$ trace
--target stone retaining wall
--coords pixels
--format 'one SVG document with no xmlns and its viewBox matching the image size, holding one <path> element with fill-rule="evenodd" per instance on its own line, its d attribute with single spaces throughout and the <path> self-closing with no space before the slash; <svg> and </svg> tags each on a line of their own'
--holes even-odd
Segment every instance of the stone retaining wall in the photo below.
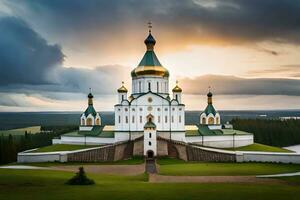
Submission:
<svg viewBox="0 0 300 200">
<path fill-rule="evenodd" d="M 79 152 L 71 153 L 67 154 L 67 161 L 70 162 L 97 162 L 110 161 L 114 161 L 115 151 L 115 147 L 113 144 L 112 146 L 108 146 L 97 149 L 90 150 Z"/>
</svg>

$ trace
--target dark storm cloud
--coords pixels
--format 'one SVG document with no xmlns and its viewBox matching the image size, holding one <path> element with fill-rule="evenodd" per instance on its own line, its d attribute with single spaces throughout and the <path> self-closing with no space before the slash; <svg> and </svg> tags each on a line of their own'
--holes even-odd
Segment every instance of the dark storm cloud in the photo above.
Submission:
<svg viewBox="0 0 300 200">
<path fill-rule="evenodd" d="M 1 35 L 0 40 L 0 91 L 5 92 L 17 92 L 30 94 L 34 91 L 78 92 L 87 92 L 89 87 L 95 88 L 95 93 L 110 93 L 114 89 L 121 84 L 117 80 L 126 80 L 125 71 L 130 70 L 125 67 L 116 65 L 110 65 L 97 67 L 93 69 L 68 68 L 62 67 L 64 55 L 61 49 L 58 45 L 51 45 L 37 33 L 26 23 L 21 19 L 14 17 L 2 17 L 0 20 L 0 31 Z M 115 79 L 110 78 L 115 77 Z"/>
<path fill-rule="evenodd" d="M 124 34 L 127 32 L 135 33 L 144 29 L 144 23 L 151 19 L 155 25 L 155 30 L 160 29 L 162 34 L 178 38 L 177 42 L 188 43 L 193 43 L 197 40 L 203 42 L 211 40 L 225 42 L 248 42 L 271 41 L 295 43 L 300 43 L 300 0 L 214 0 L 210 1 L 202 0 L 187 1 L 177 0 L 154 0 L 150 1 L 144 0 L 120 0 L 112 1 L 90 0 L 86 1 L 78 0 L 54 0 L 42 1 L 38 0 L 16 1 L 18 0 L 7 3 L 18 14 L 27 17 L 34 22 L 46 29 L 53 32 L 67 33 L 71 35 L 97 30 L 100 37 L 107 37 L 110 33 L 116 35 Z"/>
<path fill-rule="evenodd" d="M 0 68 L 1 72 L 0 77 L 0 85 L 17 84 L 46 84 L 51 82 L 48 75 L 55 66 L 55 65 L 62 63 L 64 55 L 63 55 L 59 46 L 57 45 L 50 45 L 27 25 L 24 21 L 14 17 L 4 17 L 0 19 Z"/>
<path fill-rule="evenodd" d="M 187 78 L 180 80 L 180 84 L 182 87 L 185 93 L 199 94 L 203 94 L 207 93 L 209 85 L 214 93 L 221 94 L 226 94 L 230 95 L 234 94 L 257 95 L 283 95 L 300 96 L 300 79 L 290 79 L 268 78 L 258 78 L 252 79 L 240 78 L 232 76 L 206 75 L 204 76 L 200 76 L 194 79 Z"/>
</svg>

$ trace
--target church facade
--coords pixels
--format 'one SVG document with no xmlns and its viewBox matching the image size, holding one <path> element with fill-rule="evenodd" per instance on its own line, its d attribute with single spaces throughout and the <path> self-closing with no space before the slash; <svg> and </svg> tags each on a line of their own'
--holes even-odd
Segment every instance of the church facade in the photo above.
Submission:
<svg viewBox="0 0 300 200">
<path fill-rule="evenodd" d="M 93 105 L 93 96 L 91 92 L 88 95 L 88 105 L 86 109 L 80 117 L 80 125 L 78 131 L 62 135 L 60 139 L 53 140 L 53 143 L 67 144 L 93 144 L 112 144 L 122 142 L 130 141 L 143 138 L 143 151 L 145 156 L 158 156 L 158 145 L 157 138 L 162 137 L 160 138 L 187 143 L 192 143 L 204 146 L 225 148 L 228 147 L 235 147 L 248 145 L 253 143 L 253 134 L 247 133 L 242 131 L 234 130 L 230 124 L 221 124 L 221 117 L 218 111 L 214 108 L 212 97 L 213 95 L 210 89 L 207 95 L 207 106 L 203 112 L 199 113 L 199 120 L 197 124 L 193 125 L 185 125 L 185 105 L 182 101 L 182 90 L 177 81 L 170 93 L 169 82 L 170 73 L 160 62 L 155 53 L 154 49 L 156 42 L 149 29 L 149 34 L 144 42 L 146 46 L 146 51 L 138 66 L 131 71 L 132 85 L 131 84 L 132 91 L 129 95 L 127 89 L 123 81 L 121 87 L 117 90 L 118 100 L 114 107 L 115 122 L 113 126 L 103 125 L 100 115 L 96 111 Z"/>
<path fill-rule="evenodd" d="M 144 127 L 147 122 L 151 122 L 155 124 L 158 135 L 169 138 L 184 141 L 185 137 L 185 106 L 181 100 L 181 95 L 182 91 L 178 84 L 173 88 L 171 96 L 169 93 L 169 71 L 162 66 L 155 53 L 154 48 L 156 42 L 150 31 L 150 33 L 144 42 L 146 46 L 146 51 L 139 65 L 131 71 L 132 83 L 132 92 L 128 97 L 128 91 L 124 85 L 118 89 L 118 104 L 115 105 L 115 137 L 116 141 L 120 141 L 134 139 L 141 136 L 144 131 Z"/>
</svg>

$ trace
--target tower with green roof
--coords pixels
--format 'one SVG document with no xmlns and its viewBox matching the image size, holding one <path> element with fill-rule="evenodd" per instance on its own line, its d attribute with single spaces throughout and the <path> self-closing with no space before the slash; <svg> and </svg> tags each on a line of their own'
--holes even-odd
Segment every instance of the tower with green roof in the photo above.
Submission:
<svg viewBox="0 0 300 200">
<path fill-rule="evenodd" d="M 200 118 L 200 124 L 207 125 L 219 125 L 220 123 L 220 115 L 215 109 L 213 105 L 212 99 L 213 95 L 209 87 L 209 92 L 207 94 L 207 106 L 203 112 L 201 113 Z"/>
<path fill-rule="evenodd" d="M 90 92 L 87 97 L 88 97 L 88 106 L 84 112 L 82 114 L 80 118 L 80 126 L 79 130 L 82 131 L 86 131 L 93 130 L 91 129 L 95 126 L 100 126 L 101 124 L 101 118 L 99 114 L 100 113 L 97 113 L 93 105 L 93 97 L 94 97 L 91 91 L 91 87 L 90 89 Z"/>
</svg>

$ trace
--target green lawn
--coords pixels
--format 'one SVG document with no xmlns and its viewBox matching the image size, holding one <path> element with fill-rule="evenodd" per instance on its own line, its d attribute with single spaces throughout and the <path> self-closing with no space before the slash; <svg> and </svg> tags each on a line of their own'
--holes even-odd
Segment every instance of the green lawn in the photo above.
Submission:
<svg viewBox="0 0 300 200">
<path fill-rule="evenodd" d="M 35 170 L 16 170 L 0 169 L 0 199 L 12 200 L 21 200 L 25 199 L 36 200 L 58 200 L 62 199 L 67 200 L 80 200 L 84 199 L 93 200 L 106 199 L 113 200 L 117 199 L 130 200 L 135 199 L 154 200 L 152 199 L 178 200 L 187 199 L 192 200 L 201 199 L 212 200 L 216 199 L 229 200 L 241 199 L 246 200 L 282 200 L 284 199 L 295 200 L 300 198 L 300 191 L 299 186 L 295 185 L 281 184 L 257 184 L 218 184 L 174 183 L 151 183 L 147 182 L 147 175 L 143 174 L 136 176 L 121 176 L 88 174 L 88 177 L 94 179 L 97 184 L 89 186 L 74 186 L 66 185 L 65 182 L 74 175 L 70 172 L 55 171 Z"/>
<path fill-rule="evenodd" d="M 28 165 L 32 166 L 45 167 L 55 166 L 59 166 L 78 165 L 136 165 L 144 163 L 144 158 L 140 156 L 135 156 L 133 157 L 125 160 L 121 160 L 112 162 L 90 162 L 86 163 L 78 162 L 66 162 L 68 163 L 52 162 L 35 163 L 31 163 Z M 24 163 L 9 163 L 11 164 L 6 164 L 9 165 L 24 165 Z"/>
<path fill-rule="evenodd" d="M 160 174 L 165 175 L 175 175 L 182 176 L 186 175 L 195 176 L 223 176 L 228 175 L 232 176 L 243 175 L 261 175 L 282 173 L 295 172 L 300 171 L 300 165 L 294 164 L 283 164 L 261 163 L 209 163 L 191 162 L 187 162 L 180 160 L 172 159 L 168 158 L 164 158 L 157 161 L 160 166 Z"/>
<path fill-rule="evenodd" d="M 257 151 L 274 152 L 292 152 L 292 151 L 278 147 L 271 146 L 255 143 L 247 146 L 246 146 L 235 148 L 226 148 L 226 150 L 245 151 Z"/>
<path fill-rule="evenodd" d="M 62 151 L 68 151 L 84 149 L 89 148 L 97 147 L 100 145 L 76 145 L 60 144 L 55 144 L 53 145 L 39 148 L 36 150 L 32 152 L 45 152 Z"/>
<path fill-rule="evenodd" d="M 28 133 L 33 134 L 38 133 L 40 132 L 41 126 L 31 126 L 33 127 L 28 127 L 16 129 L 6 130 L 0 131 L 0 135 L 7 136 L 11 134 L 12 135 L 24 135 L 26 130 L 27 132 Z"/>
<path fill-rule="evenodd" d="M 280 177 L 276 179 L 279 179 L 284 180 L 290 182 L 290 183 L 300 185 L 300 176 L 293 176 L 291 177 Z"/>
</svg>

